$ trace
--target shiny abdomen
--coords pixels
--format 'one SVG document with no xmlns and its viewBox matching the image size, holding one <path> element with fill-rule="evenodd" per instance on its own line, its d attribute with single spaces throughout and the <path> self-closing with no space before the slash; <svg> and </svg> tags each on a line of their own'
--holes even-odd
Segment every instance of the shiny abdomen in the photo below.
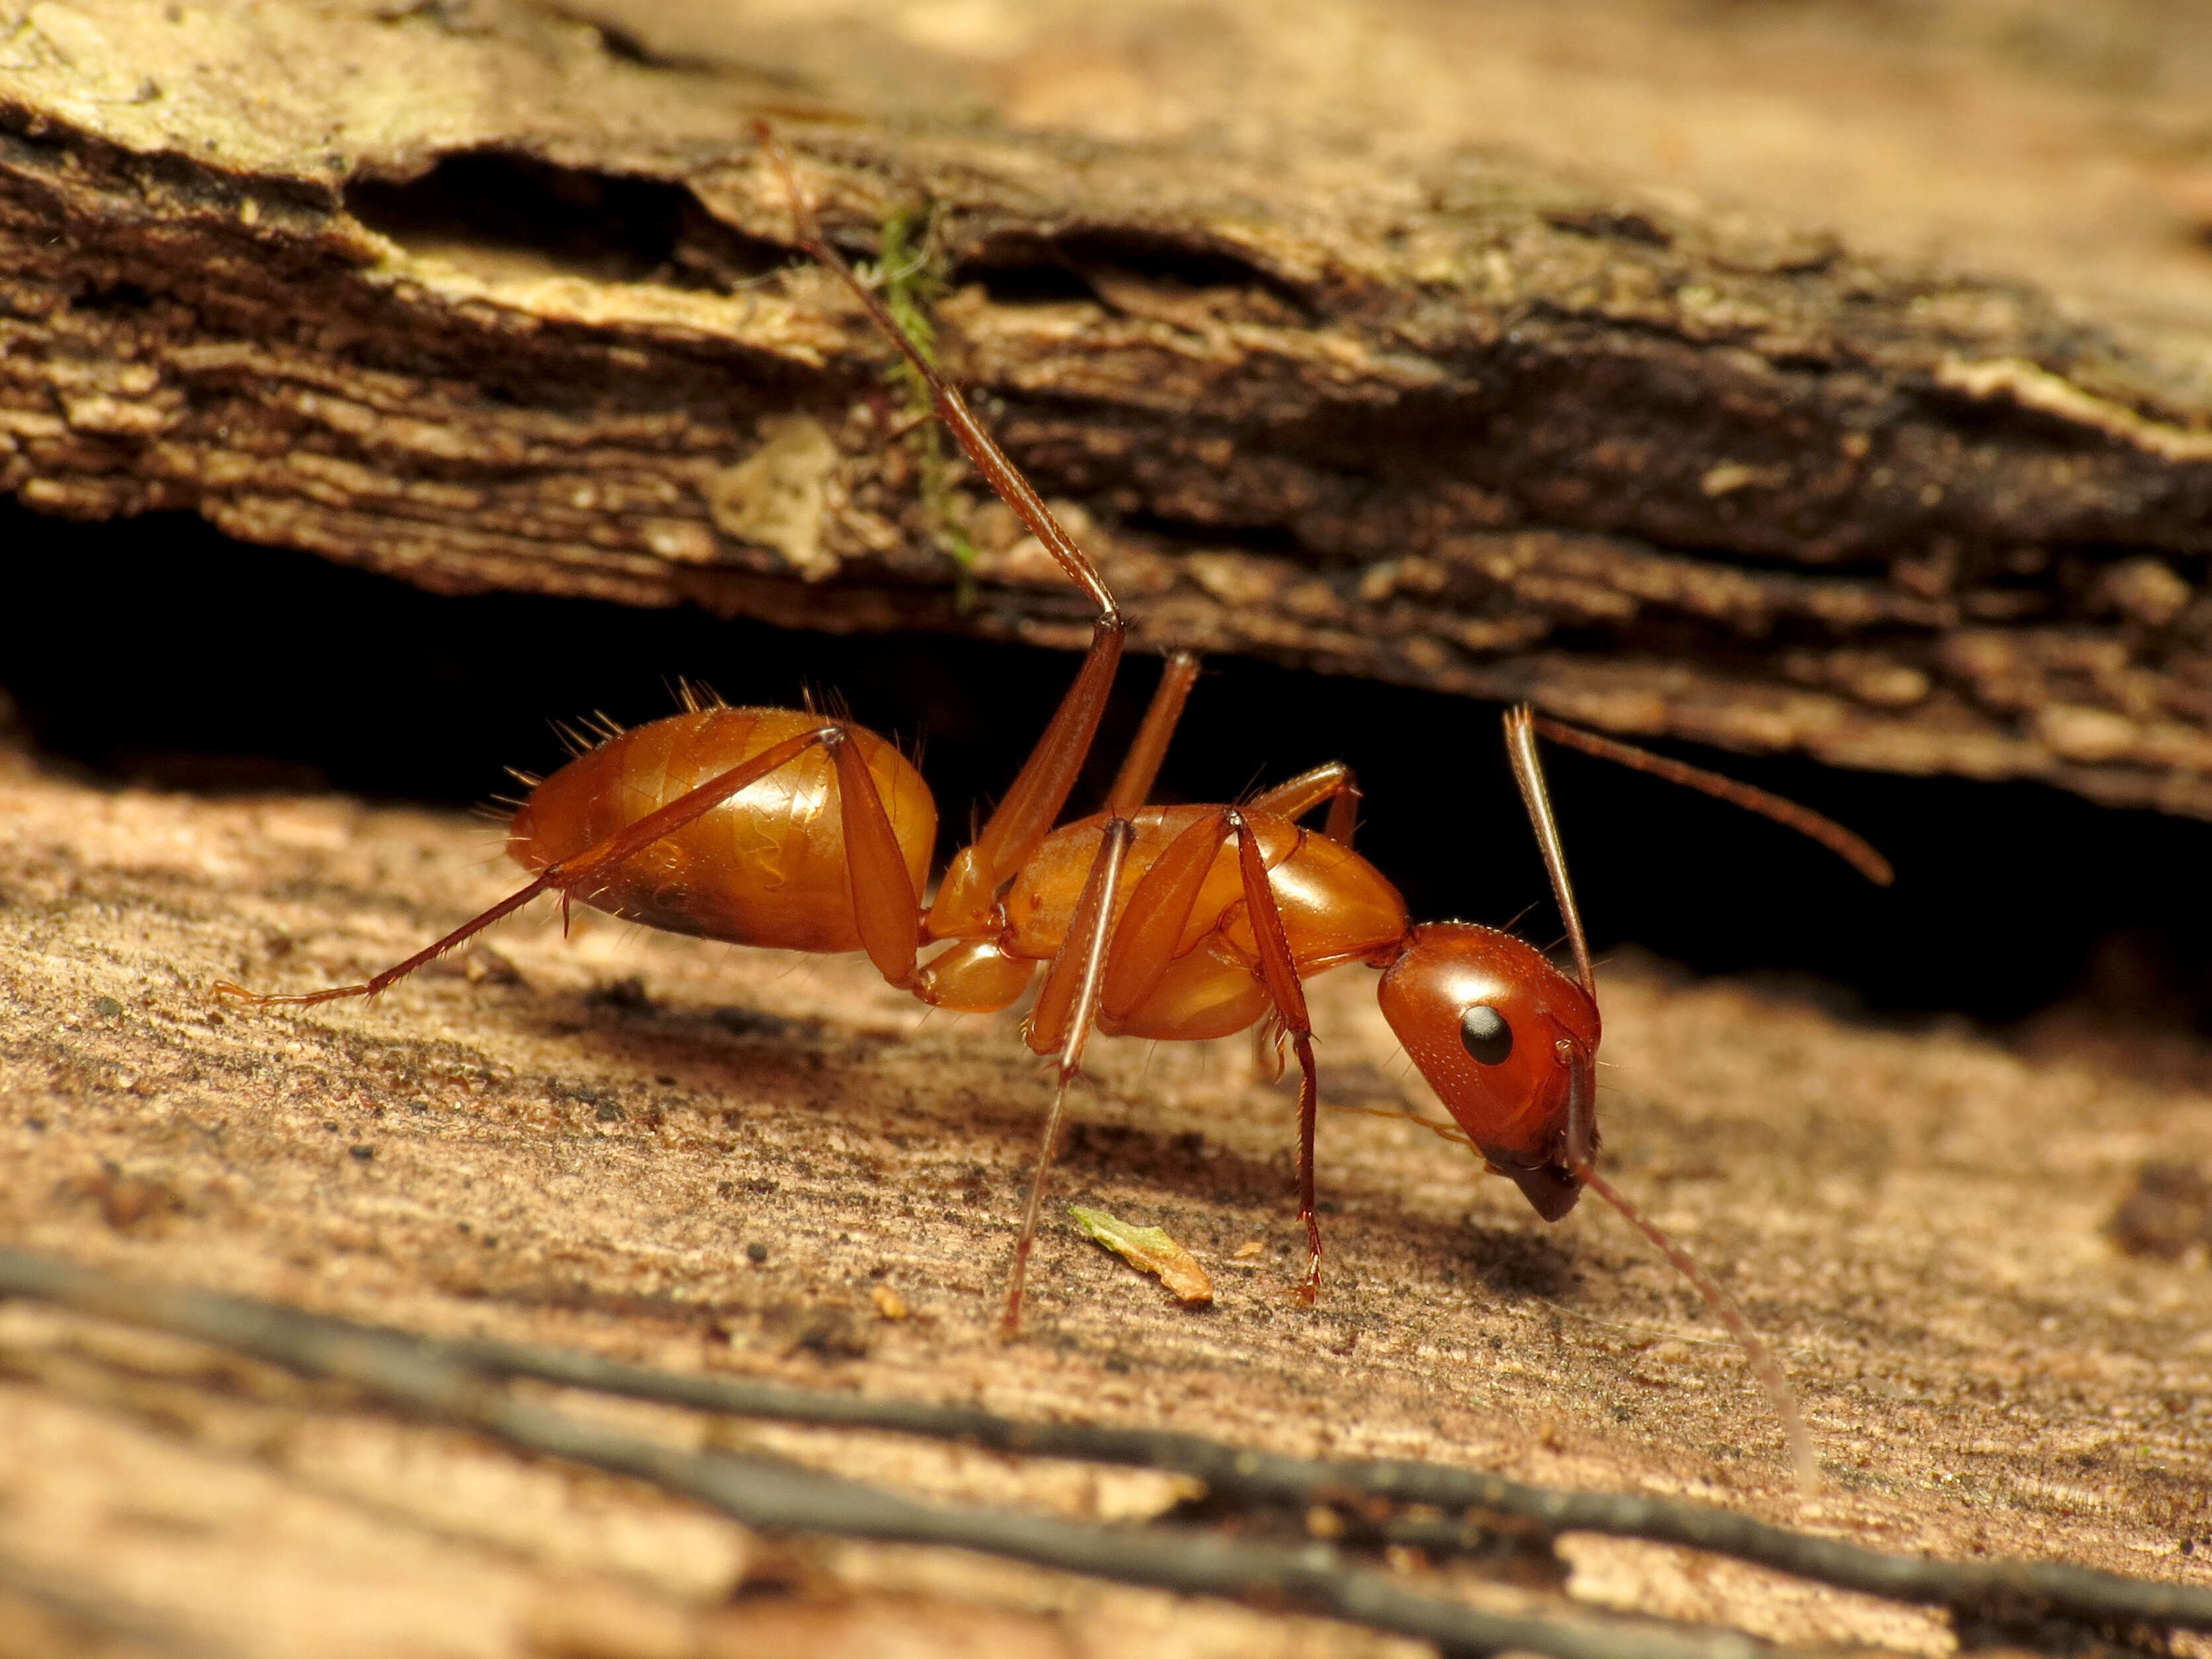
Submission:
<svg viewBox="0 0 2212 1659">
<path fill-rule="evenodd" d="M 861 948 L 854 923 L 833 761 L 823 749 L 807 750 L 696 820 L 630 857 L 596 890 L 576 897 L 602 910 L 650 927 L 737 943 L 813 952 L 841 952 Z M 780 741 L 830 723 L 818 715 L 777 708 L 716 708 L 682 714 L 627 731 L 574 760 L 538 786 L 511 823 L 507 850 L 526 870 L 573 857 Z M 920 775 L 890 743 L 860 728 L 847 726 L 884 802 L 918 893 L 926 883 L 937 827 L 933 800 Z"/>
</svg>

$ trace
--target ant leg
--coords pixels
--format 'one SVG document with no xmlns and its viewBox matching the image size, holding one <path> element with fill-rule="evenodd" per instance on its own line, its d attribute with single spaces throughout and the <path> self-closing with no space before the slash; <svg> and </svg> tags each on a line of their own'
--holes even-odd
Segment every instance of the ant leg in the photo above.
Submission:
<svg viewBox="0 0 2212 1659">
<path fill-rule="evenodd" d="M 1301 1068 L 1298 1173 L 1302 1219 L 1308 1235 L 1310 1261 L 1298 1297 L 1310 1304 L 1317 1294 L 1322 1250 L 1316 1206 L 1315 1148 L 1318 1101 L 1317 1072 L 1312 1050 L 1310 1021 L 1296 964 L 1256 840 L 1242 811 L 1225 807 L 1206 816 L 1179 835 L 1139 878 L 1115 926 L 1100 1001 L 1101 1013 L 1109 1029 L 1144 1004 L 1158 988 L 1169 968 L 1225 839 L 1237 837 L 1241 881 L 1259 955 L 1259 972 L 1276 1015 L 1292 1043 Z M 1037 1004 L 1042 1015 L 1050 985 Z"/>
<path fill-rule="evenodd" d="M 1310 1252 L 1309 1270 L 1297 1293 L 1300 1301 L 1310 1305 L 1316 1299 L 1322 1253 L 1316 1206 L 1315 1145 L 1318 1102 L 1317 1073 L 1312 1048 L 1310 1020 L 1297 967 L 1257 842 L 1243 814 L 1231 808 L 1224 817 L 1236 835 L 1247 908 L 1258 950 L 1261 975 L 1280 1021 L 1291 1042 L 1300 1066 L 1298 1174 L 1301 1218 L 1306 1228 Z"/>
<path fill-rule="evenodd" d="M 916 994 L 931 1005 L 990 1012 L 1010 1005 L 1029 984 L 1030 964 L 1005 957 L 994 938 L 967 938 L 937 957 L 916 976 Z M 1124 819 L 1145 804 L 1198 672 L 1198 658 L 1185 651 L 1169 657 L 1142 724 L 1118 774 L 1105 807 L 1109 818 Z M 1164 901 L 1176 917 L 1150 979 L 1135 996 L 1115 1000 L 1114 976 L 1124 958 L 1122 933 L 1115 933 L 1102 1011 L 1110 1015 L 1140 1003 L 1167 965 L 1168 955 L 1195 901 L 1195 881 L 1180 902 Z M 1161 907 L 1152 900 L 1158 891 L 1157 865 L 1143 879 L 1122 912 L 1125 932 L 1132 917 L 1153 915 Z"/>
<path fill-rule="evenodd" d="M 1045 503 L 974 417 L 957 391 L 947 383 L 899 326 L 878 296 L 823 237 L 811 204 L 799 187 L 789 157 L 765 120 L 755 120 L 754 131 L 783 183 L 793 217 L 799 246 L 843 280 L 880 330 L 901 351 L 929 389 L 934 407 L 977 471 L 1067 574 L 1098 605 L 1102 619 L 1119 620 L 1118 607 L 1091 562 L 1046 507 Z"/>
<path fill-rule="evenodd" d="M 975 842 L 955 855 L 944 876 L 925 924 L 931 937 L 960 937 L 988 928 L 1000 890 L 1035 854 L 1062 810 L 1091 744 L 1121 655 L 1124 624 L 1118 613 L 1099 621 L 1081 670 L 1019 773 Z"/>
<path fill-rule="evenodd" d="M 1207 814 L 1180 834 L 1143 873 L 1121 910 L 1114 934 L 1099 1007 L 1109 1031 L 1146 1003 L 1158 989 L 1180 946 L 1202 890 L 1212 871 L 1220 846 L 1231 832 L 1228 808 Z"/>
<path fill-rule="evenodd" d="M 1160 866 L 1147 872 L 1121 911 L 1121 923 L 1113 934 L 1099 1011 L 1108 1019 L 1140 1003 L 1160 978 L 1195 902 L 1197 891 L 1220 836 L 1217 833 L 1180 897 L 1161 897 Z M 994 938 L 964 939 L 933 959 L 916 977 L 916 994 L 933 1006 L 990 1012 L 1010 1005 L 1030 983 L 1030 963 L 1005 957 Z M 1106 808 L 1110 819 L 1123 819 L 1143 805 L 1197 673 L 1197 658 L 1188 653 L 1175 653 L 1168 660 L 1139 734 L 1122 765 Z M 1116 999 L 1117 973 L 1127 977 L 1125 939 L 1138 918 L 1169 918 L 1154 962 L 1150 933 L 1139 928 L 1141 988 Z M 1060 1037 L 1060 1018 L 1047 1005 L 1045 1015 L 1032 1014 L 1030 1027 L 1047 1049 Z M 1171 847 L 1165 870 L 1170 876 L 1181 868 Z M 1063 993 L 1049 988 L 1042 995 L 1056 999 Z"/>
<path fill-rule="evenodd" d="M 1325 819 L 1323 833 L 1328 838 L 1348 848 L 1352 846 L 1357 828 L 1358 810 L 1364 798 L 1347 766 L 1346 772 L 1346 786 L 1334 796 Z"/>
<path fill-rule="evenodd" d="M 1351 767 L 1343 762 L 1326 763 L 1256 795 L 1247 803 L 1248 810 L 1268 812 L 1294 820 L 1327 799 L 1329 808 L 1322 833 L 1345 847 L 1352 846 L 1359 808 L 1364 798 Z"/>
<path fill-rule="evenodd" d="M 359 984 L 298 995 L 270 996 L 254 994 L 226 981 L 211 988 L 217 994 L 258 1005 L 307 1006 L 351 996 L 374 997 L 400 979 L 430 963 L 544 892 L 558 890 L 567 900 L 593 877 L 709 811 L 721 802 L 825 739 L 835 728 L 825 728 L 787 739 L 695 789 L 578 854 L 545 866 L 530 884 L 412 957 Z"/>
<path fill-rule="evenodd" d="M 847 859 L 848 886 L 857 931 L 870 960 L 890 984 L 901 989 L 913 987 L 917 976 L 916 957 L 921 937 L 920 903 L 912 873 L 872 776 L 858 748 L 840 728 L 832 728 L 821 740 L 830 747 L 837 774 L 841 824 Z"/>
<path fill-rule="evenodd" d="M 276 1005 L 307 1006 L 351 996 L 375 997 L 394 982 L 432 962 L 553 887 L 554 880 L 550 869 L 516 892 L 419 952 L 362 983 L 308 994 L 282 995 L 255 994 L 229 981 L 217 981 L 210 988 L 214 994 L 260 1006 Z"/>
<path fill-rule="evenodd" d="M 1127 817 L 1148 802 L 1150 793 L 1200 669 L 1196 655 L 1178 650 L 1168 658 L 1147 712 L 1108 796 L 1104 811 L 1114 817 Z"/>
<path fill-rule="evenodd" d="M 975 417 L 957 390 L 945 380 L 899 327 L 882 302 L 826 240 L 786 152 L 765 121 L 755 121 L 754 131 L 787 190 L 799 245 L 844 282 L 879 329 L 902 352 L 928 387 L 935 410 L 982 478 L 1098 609 L 1091 641 L 1083 667 L 1013 783 L 974 845 L 957 854 L 943 879 L 927 918 L 927 932 L 933 938 L 963 936 L 987 924 L 1000 887 L 1028 860 L 1057 818 L 1088 754 L 1121 654 L 1127 625 L 1117 604 L 1095 566 Z"/>
<path fill-rule="evenodd" d="M 1026 1031 L 1031 1047 L 1042 1053 L 1058 1042 L 1057 1085 L 1046 1123 L 1010 1274 L 1001 1323 L 1001 1334 L 1011 1338 L 1018 1329 L 1026 1273 L 1069 1086 L 1079 1069 L 1087 1036 L 1097 1012 L 1115 895 L 1133 830 L 1127 819 L 1109 818 L 1067 933 L 1046 975 Z"/>
</svg>

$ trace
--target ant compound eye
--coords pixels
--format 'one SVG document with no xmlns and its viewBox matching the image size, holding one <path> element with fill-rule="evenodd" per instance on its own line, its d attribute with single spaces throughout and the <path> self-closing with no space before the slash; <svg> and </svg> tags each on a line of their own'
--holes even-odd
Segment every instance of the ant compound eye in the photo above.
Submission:
<svg viewBox="0 0 2212 1659">
<path fill-rule="evenodd" d="M 1460 1029 L 1462 1042 L 1469 1054 L 1482 1066 L 1494 1066 L 1503 1063 L 1512 1052 L 1513 1035 L 1510 1025 L 1496 1008 L 1480 1003 L 1469 1006 L 1462 1016 Z"/>
</svg>

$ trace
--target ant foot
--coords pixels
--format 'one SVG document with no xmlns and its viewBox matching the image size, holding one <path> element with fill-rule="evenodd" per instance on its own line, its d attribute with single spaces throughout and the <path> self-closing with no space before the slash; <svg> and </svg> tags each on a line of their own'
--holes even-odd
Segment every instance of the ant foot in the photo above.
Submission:
<svg viewBox="0 0 2212 1659">
<path fill-rule="evenodd" d="M 310 994 L 279 994 L 254 993 L 228 981 L 217 981 L 210 988 L 212 994 L 219 997 L 241 1002 L 257 1007 L 277 1006 L 311 1006 L 331 1000 L 354 996 L 374 997 L 377 989 L 367 984 L 349 986 Z"/>
<path fill-rule="evenodd" d="M 1025 1273 L 1018 1269 L 1008 1289 L 997 1328 L 997 1337 L 1002 1342 L 1012 1342 L 1018 1339 L 1025 1288 Z"/>
</svg>

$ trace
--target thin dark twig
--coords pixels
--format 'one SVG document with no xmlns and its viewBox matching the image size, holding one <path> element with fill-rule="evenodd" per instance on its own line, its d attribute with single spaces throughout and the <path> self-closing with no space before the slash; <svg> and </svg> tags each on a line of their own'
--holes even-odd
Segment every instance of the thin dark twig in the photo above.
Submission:
<svg viewBox="0 0 2212 1659">
<path fill-rule="evenodd" d="M 233 1659 L 234 1650 L 210 1644 L 205 1638 L 173 1625 L 155 1611 L 118 1598 L 112 1587 L 69 1582 L 15 1558 L 0 1556 L 0 1595 L 11 1595 L 40 1607 L 59 1620 L 106 1637 L 179 1659 Z"/>
<path fill-rule="evenodd" d="M 2054 1613 L 2084 1619 L 2124 1619 L 2185 1629 L 2212 1630 L 2212 1589 L 2134 1578 L 2063 1564 L 2002 1559 L 1964 1564 L 1889 1553 L 1674 1499 L 1543 1488 L 1492 1474 L 1420 1462 L 1306 1460 L 1244 1449 L 1180 1431 L 1019 1421 L 974 1407 L 905 1400 L 884 1400 L 632 1365 L 581 1352 L 486 1340 L 425 1340 L 423 1351 L 479 1372 L 520 1377 L 731 1415 L 927 1437 L 1019 1455 L 1050 1456 L 1185 1474 L 1203 1480 L 1214 1498 L 1303 1510 L 1331 1498 L 1366 1499 L 1504 1516 L 1544 1536 L 1579 1530 L 1681 1545 L 1756 1563 L 1802 1577 L 1902 1601 L 1976 1610 L 1995 1604 L 2039 1603 Z M 8 1278 L 9 1253 L 0 1251 L 0 1292 L 16 1288 Z M 1460 1530 L 1448 1522 L 1436 1542 Z"/>
<path fill-rule="evenodd" d="M 1163 1470 L 1198 1477 L 1216 1498 L 1302 1509 L 1336 1496 L 1504 1515 L 1547 1535 L 1577 1530 L 1676 1544 L 1740 1559 L 1820 1583 L 1907 1601 L 1971 1609 L 2027 1601 L 2076 1619 L 2130 1619 L 2178 1628 L 2212 1631 L 2212 1589 L 2143 1580 L 2059 1563 L 2005 1559 L 1960 1563 L 1886 1553 L 1697 1504 L 1642 1495 L 1552 1490 L 1477 1471 L 1416 1462 L 1308 1460 L 1252 1450 L 1178 1431 L 1013 1420 L 974 1407 L 903 1400 L 878 1400 L 730 1378 L 649 1370 L 586 1354 L 484 1340 L 438 1344 L 438 1351 L 480 1370 L 731 1414 L 826 1426 L 873 1430 L 961 1442 L 989 1449 Z"/>
<path fill-rule="evenodd" d="M 1492 1613 L 1405 1589 L 1381 1572 L 1350 1565 L 1334 1547 L 1317 1542 L 1297 1549 L 1238 1542 L 1199 1530 L 1159 1526 L 1115 1528 L 1008 1511 L 926 1504 L 840 1478 L 720 1452 L 696 1453 L 521 1400 L 447 1346 L 262 1303 L 200 1291 L 141 1285 L 72 1264 L 0 1249 L 0 1293 L 33 1296 L 92 1314 L 216 1345 L 301 1372 L 338 1379 L 428 1418 L 471 1427 L 521 1449 L 630 1476 L 694 1498 L 754 1528 L 960 1548 L 1127 1583 L 1310 1613 L 1431 1642 L 1449 1656 L 1525 1651 L 1567 1659 L 1768 1659 L 1781 1650 L 1739 1632 L 1594 1614 L 1563 1618 Z"/>
</svg>

